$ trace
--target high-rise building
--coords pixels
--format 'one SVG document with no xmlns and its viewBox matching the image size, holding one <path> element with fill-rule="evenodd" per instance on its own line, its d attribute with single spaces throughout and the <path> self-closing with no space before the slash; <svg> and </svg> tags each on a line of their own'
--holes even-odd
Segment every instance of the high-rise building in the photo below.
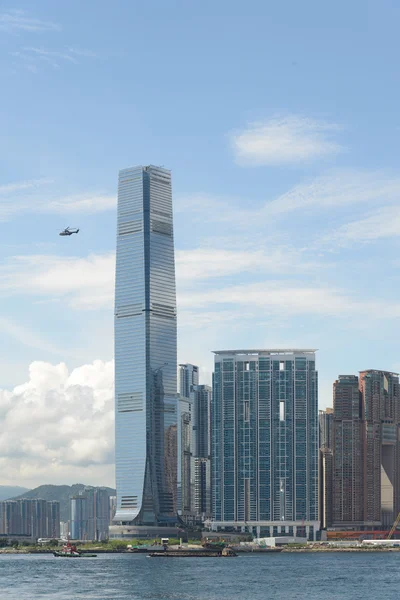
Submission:
<svg viewBox="0 0 400 600">
<path fill-rule="evenodd" d="M 87 533 L 88 529 L 88 507 L 86 495 L 80 494 L 70 498 L 70 538 L 76 540 L 89 540 Z"/>
<path fill-rule="evenodd" d="M 180 395 L 187 398 L 193 398 L 194 386 L 199 385 L 199 367 L 188 363 L 186 364 L 179 364 L 179 391 Z"/>
<path fill-rule="evenodd" d="M 197 458 L 210 458 L 211 450 L 211 406 L 212 390 L 210 386 L 206 385 L 196 385 L 194 389 L 194 399 L 195 397 L 194 414 L 195 440 L 194 453 Z"/>
<path fill-rule="evenodd" d="M 332 526 L 333 512 L 333 453 L 332 449 L 333 443 L 333 408 L 327 408 L 319 411 L 319 445 L 320 449 L 319 454 L 319 513 L 322 529 Z"/>
<path fill-rule="evenodd" d="M 70 512 L 71 534 L 72 539 L 76 539 L 96 541 L 101 541 L 108 538 L 108 531 L 110 520 L 110 498 L 106 488 L 100 487 L 86 486 L 79 494 L 70 498 Z"/>
<path fill-rule="evenodd" d="M 363 453 L 361 409 L 358 377 L 354 375 L 340 375 L 333 385 L 334 430 L 333 455 L 333 526 L 343 526 L 349 523 L 356 523 L 361 524 L 363 520 Z"/>
<path fill-rule="evenodd" d="M 48 504 L 46 500 L 40 499 L 33 499 L 32 502 L 32 538 L 44 538 L 48 536 Z"/>
<path fill-rule="evenodd" d="M 181 414 L 179 442 L 181 444 L 179 470 L 183 469 L 181 476 L 182 485 L 178 483 L 178 497 L 182 498 L 182 515 L 186 515 L 186 520 L 203 521 L 211 516 L 211 467 L 210 463 L 211 443 L 210 435 L 211 429 L 210 417 L 211 397 L 211 386 L 199 385 L 199 367 L 188 363 L 180 365 L 179 379 L 180 383 L 180 406 Z M 189 425 L 191 430 L 190 437 L 188 433 Z M 183 511 L 183 506 L 187 507 Z"/>
<path fill-rule="evenodd" d="M 332 526 L 333 518 L 333 450 L 325 446 L 319 449 L 319 516 L 321 524 L 321 529 L 326 529 Z"/>
<path fill-rule="evenodd" d="M 82 493 L 86 499 L 86 507 L 87 523 L 85 529 L 85 535 L 86 539 L 97 541 L 105 540 L 108 536 L 109 518 L 109 512 L 110 508 L 108 492 L 106 488 L 100 487 L 86 486 Z"/>
<path fill-rule="evenodd" d="M 196 457 L 194 460 L 194 498 L 193 507 L 196 520 L 204 522 L 205 520 L 210 519 L 212 514 L 211 503 L 211 462 L 210 458 L 206 458 Z"/>
<path fill-rule="evenodd" d="M 319 410 L 319 448 L 328 448 L 332 449 L 333 441 L 333 408 L 327 408 L 324 410 Z"/>
<path fill-rule="evenodd" d="M 60 537 L 60 505 L 59 501 L 48 501 L 47 504 L 47 533 L 50 538 L 56 539 Z"/>
<path fill-rule="evenodd" d="M 364 469 L 364 522 L 387 527 L 391 526 L 400 509 L 400 468 L 399 464 L 400 454 L 400 412 L 399 379 L 398 374 L 385 371 L 373 370 L 360 371 L 359 384 L 361 395 L 363 425 Z"/>
<path fill-rule="evenodd" d="M 212 390 L 210 386 L 206 385 L 195 385 L 194 420 L 195 425 L 194 438 L 194 511 L 197 519 L 203 521 L 211 516 L 211 410 Z"/>
<path fill-rule="evenodd" d="M 116 496 L 110 496 L 109 499 L 109 525 L 113 525 L 112 524 L 116 511 Z"/>
<path fill-rule="evenodd" d="M 0 502 L 0 535 L 28 537 L 32 539 L 45 538 L 59 538 L 60 534 L 60 505 L 58 501 L 46 501 L 42 499 L 24 499 Z"/>
<path fill-rule="evenodd" d="M 23 534 L 29 536 L 31 535 L 31 529 L 27 532 L 23 531 L 22 521 L 18 502 L 9 500 L 0 503 L 1 511 L 0 534 L 3 535 L 9 536 L 13 534 Z"/>
<path fill-rule="evenodd" d="M 170 171 L 156 166 L 139 166 L 120 171 L 118 190 L 115 308 L 115 379 L 117 508 L 113 523 L 140 526 L 161 526 L 175 523 L 177 506 L 177 408 L 176 305 L 171 179 Z"/>
<path fill-rule="evenodd" d="M 317 375 L 314 350 L 237 350 L 215 352 L 215 366 L 212 402 L 212 529 L 234 528 L 248 531 L 259 537 L 265 535 L 305 535 L 314 540 L 319 529 L 318 510 L 318 422 Z"/>
<path fill-rule="evenodd" d="M 32 532 L 33 519 L 33 510 L 32 512 L 33 500 L 31 499 L 22 499 L 17 501 L 18 503 L 18 510 L 20 517 L 20 533 L 24 535 L 31 536 Z M 55 538 L 58 536 L 57 535 L 51 536 Z"/>
<path fill-rule="evenodd" d="M 179 396 L 178 407 L 178 450 L 177 495 L 177 505 L 178 513 L 184 521 L 191 522 L 194 518 L 194 510 L 193 506 L 194 494 L 194 471 L 193 448 L 193 401 L 190 397 Z"/>
<path fill-rule="evenodd" d="M 354 375 L 340 376 L 334 385 L 334 437 L 333 458 L 334 462 L 333 497 L 333 525 L 337 527 L 350 526 L 358 526 L 363 529 L 380 528 L 390 528 L 400 509 L 400 409 L 399 384 L 398 374 L 380 370 L 367 370 L 360 372 L 359 377 Z"/>
</svg>

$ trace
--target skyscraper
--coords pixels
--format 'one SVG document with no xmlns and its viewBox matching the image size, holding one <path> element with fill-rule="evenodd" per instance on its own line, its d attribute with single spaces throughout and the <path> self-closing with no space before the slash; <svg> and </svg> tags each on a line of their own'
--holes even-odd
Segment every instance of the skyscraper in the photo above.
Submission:
<svg viewBox="0 0 400 600">
<path fill-rule="evenodd" d="M 354 375 L 340 375 L 333 385 L 334 425 L 333 460 L 333 525 L 342 526 L 352 522 L 360 524 L 363 520 L 363 454 L 362 431 L 361 409 L 358 377 Z"/>
<path fill-rule="evenodd" d="M 380 370 L 368 370 L 360 372 L 359 376 L 340 376 L 334 385 L 334 475 L 333 498 L 333 525 L 340 527 L 348 525 L 369 529 L 379 527 L 390 528 L 400 509 L 400 402 L 398 374 Z"/>
<path fill-rule="evenodd" d="M 202 384 L 203 385 L 196 385 L 194 389 L 195 397 L 194 415 L 195 429 L 195 442 L 194 453 L 196 457 L 203 458 L 210 458 L 211 448 L 211 406 L 212 390 L 210 386 Z"/>
<path fill-rule="evenodd" d="M 184 521 L 191 522 L 194 518 L 194 509 L 193 505 L 194 495 L 194 468 L 193 445 L 193 400 L 188 397 L 180 396 L 178 403 L 178 436 L 177 441 L 178 449 L 177 456 L 178 462 L 177 485 L 177 503 L 178 513 Z"/>
<path fill-rule="evenodd" d="M 96 541 L 100 541 L 108 538 L 108 530 L 110 518 L 110 501 L 108 492 L 106 488 L 100 487 L 87 486 L 76 496 L 71 497 L 70 502 L 71 537 L 74 539 L 82 539 Z"/>
<path fill-rule="evenodd" d="M 319 444 L 320 448 L 332 448 L 333 442 L 333 408 L 326 408 L 326 410 L 319 410 Z"/>
<path fill-rule="evenodd" d="M 332 525 L 333 513 L 333 452 L 332 448 L 333 444 L 333 408 L 326 408 L 328 409 L 319 411 L 319 444 L 320 448 L 319 453 L 319 515 L 321 523 L 321 528 L 325 529 Z"/>
<path fill-rule="evenodd" d="M 178 495 L 182 498 L 182 507 L 186 505 L 186 514 L 196 521 L 202 521 L 211 515 L 211 468 L 210 463 L 211 443 L 210 436 L 211 428 L 210 420 L 211 390 L 210 386 L 199 384 L 199 367 L 188 363 L 179 365 L 180 397 L 180 409 L 181 413 L 180 426 L 181 433 L 179 437 L 180 453 L 181 484 L 177 484 L 180 491 Z M 190 437 L 188 427 L 190 422 Z"/>
<path fill-rule="evenodd" d="M 47 504 L 48 519 L 47 526 L 47 536 L 54 538 L 60 538 L 60 505 L 59 501 L 48 501 Z"/>
<path fill-rule="evenodd" d="M 210 386 L 204 384 L 195 386 L 195 394 L 194 417 L 195 426 L 194 445 L 194 508 L 195 514 L 198 519 L 203 520 L 211 516 L 211 412 L 212 390 Z"/>
<path fill-rule="evenodd" d="M 189 398 L 193 398 L 194 386 L 199 384 L 199 367 L 188 363 L 186 364 L 179 364 L 179 379 L 180 377 L 179 386 L 179 391 L 180 395 Z"/>
<path fill-rule="evenodd" d="M 359 382 L 361 397 L 363 423 L 364 469 L 364 521 L 376 525 L 387 527 L 391 526 L 400 509 L 400 470 L 399 466 L 400 450 L 400 411 L 399 378 L 397 373 L 375 370 L 360 371 Z"/>
<path fill-rule="evenodd" d="M 86 495 L 80 494 L 70 498 L 70 535 L 72 539 L 79 540 L 87 540 L 88 538 L 87 534 L 88 526 L 88 508 Z"/>
<path fill-rule="evenodd" d="M 248 531 L 256 535 L 305 535 L 314 539 L 319 528 L 318 511 L 318 429 L 317 376 L 314 350 L 237 350 L 215 352 L 215 367 L 212 403 L 212 491 L 213 516 L 211 526 L 215 530 L 231 527 Z"/>
<path fill-rule="evenodd" d="M 60 535 L 60 505 L 58 501 L 48 501 L 40 499 L 25 498 L 13 501 L 4 501 L 0 503 L 0 535 L 12 535 L 30 537 L 31 539 L 46 538 L 58 538 Z"/>
<path fill-rule="evenodd" d="M 177 495 L 177 371 L 176 344 L 176 303 L 171 178 L 169 170 L 153 166 L 139 167 L 120 170 L 118 192 L 116 278 L 115 295 L 115 387 L 117 508 L 113 523 L 147 526 L 161 525 L 175 522 Z"/>
</svg>

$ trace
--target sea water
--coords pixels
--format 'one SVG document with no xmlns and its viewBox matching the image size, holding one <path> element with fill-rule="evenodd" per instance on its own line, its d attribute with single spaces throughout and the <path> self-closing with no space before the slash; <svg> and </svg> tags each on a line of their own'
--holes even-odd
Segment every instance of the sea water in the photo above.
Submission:
<svg viewBox="0 0 400 600">
<path fill-rule="evenodd" d="M 94 558 L 63 559 L 47 555 L 0 555 L 0 600 L 172 600 L 280 600 L 302 599 L 306 600 L 344 599 L 355 600 L 359 599 L 400 600 L 400 552 L 378 552 L 292 553 L 241 555 L 230 558 L 149 558 L 145 555 L 125 554 L 104 554 Z"/>
</svg>

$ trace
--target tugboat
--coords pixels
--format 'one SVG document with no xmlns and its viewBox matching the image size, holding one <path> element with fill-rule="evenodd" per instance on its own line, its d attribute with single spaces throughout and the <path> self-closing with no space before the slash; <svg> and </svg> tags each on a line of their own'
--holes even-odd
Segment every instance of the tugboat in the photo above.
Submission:
<svg viewBox="0 0 400 600">
<path fill-rule="evenodd" d="M 66 557 L 70 558 L 75 557 L 97 557 L 97 554 L 89 554 L 83 553 L 77 549 L 75 544 L 73 544 L 68 540 L 66 544 L 64 544 L 60 550 L 53 551 L 53 555 L 56 557 Z"/>
</svg>

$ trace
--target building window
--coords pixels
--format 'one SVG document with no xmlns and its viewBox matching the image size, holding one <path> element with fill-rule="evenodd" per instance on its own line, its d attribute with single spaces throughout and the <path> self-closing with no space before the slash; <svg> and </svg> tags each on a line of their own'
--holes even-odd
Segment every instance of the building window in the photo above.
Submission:
<svg viewBox="0 0 400 600">
<path fill-rule="evenodd" d="M 244 404 L 244 419 L 245 421 L 249 421 L 249 401 L 245 401 Z"/>
<path fill-rule="evenodd" d="M 280 421 L 284 421 L 285 419 L 285 402 L 286 401 L 282 400 L 280 402 Z"/>
</svg>

